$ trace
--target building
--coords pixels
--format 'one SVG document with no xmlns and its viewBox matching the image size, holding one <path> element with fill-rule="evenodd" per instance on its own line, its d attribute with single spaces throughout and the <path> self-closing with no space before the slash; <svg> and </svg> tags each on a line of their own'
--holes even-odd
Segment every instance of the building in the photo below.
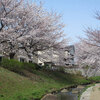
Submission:
<svg viewBox="0 0 100 100">
<path fill-rule="evenodd" d="M 1 52 L 1 55 L 4 55 L 10 59 L 16 59 L 21 62 L 31 62 L 36 63 L 40 65 L 43 65 L 47 63 L 50 64 L 50 63 L 56 65 L 74 65 L 74 58 L 75 50 L 74 45 L 70 45 L 72 46 L 67 46 L 64 50 L 63 54 L 59 51 L 55 51 L 53 48 L 48 50 L 43 51 L 39 51 L 38 50 L 37 55 L 28 54 L 28 56 L 25 50 L 24 49 L 20 49 L 15 53 L 9 53 L 9 55 L 5 54 L 7 53 Z"/>
<path fill-rule="evenodd" d="M 65 65 L 74 65 L 75 64 L 74 59 L 75 53 L 75 49 L 74 45 L 69 45 L 71 46 L 67 46 L 65 49 Z"/>
<path fill-rule="evenodd" d="M 42 55 L 42 58 L 44 54 L 45 55 L 44 60 L 40 58 L 36 57 L 38 58 L 34 58 L 37 59 L 36 63 L 42 65 L 47 64 L 45 63 L 51 64 L 49 63 L 56 65 L 65 65 L 63 66 L 68 65 L 74 65 L 75 64 L 74 61 L 75 49 L 74 45 L 70 45 L 70 46 L 65 47 L 64 52 L 56 51 L 52 49 L 51 49 L 44 51 L 40 52 L 40 51 L 36 54 L 41 55 Z"/>
</svg>

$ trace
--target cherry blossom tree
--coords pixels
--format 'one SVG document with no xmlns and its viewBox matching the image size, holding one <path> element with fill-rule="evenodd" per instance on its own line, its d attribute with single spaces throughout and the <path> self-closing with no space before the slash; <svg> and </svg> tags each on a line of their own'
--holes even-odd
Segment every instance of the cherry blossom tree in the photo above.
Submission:
<svg viewBox="0 0 100 100">
<path fill-rule="evenodd" d="M 86 36 L 85 38 L 81 38 L 80 41 L 80 43 L 77 43 L 76 46 L 76 60 L 79 65 L 80 66 L 84 67 L 88 66 L 88 70 L 86 72 L 86 76 L 88 76 L 95 75 L 98 70 L 99 72 L 100 68 L 100 29 L 96 29 L 88 28 L 85 30 Z M 100 14 L 98 13 L 96 13 L 96 17 L 99 21 L 100 19 Z"/>
<path fill-rule="evenodd" d="M 50 48 L 53 48 L 59 51 L 66 46 L 67 42 L 65 40 L 65 35 L 63 31 L 64 24 L 61 21 L 61 15 L 58 14 L 54 12 L 49 12 L 43 8 L 43 7 L 42 3 L 38 4 L 35 3 L 37 2 L 29 3 L 28 1 L 24 0 L 0 0 L 0 47 L 3 52 L 7 55 L 11 54 L 15 55 L 18 50 L 21 49 L 25 51 L 26 51 L 27 55 L 31 58 L 30 54 L 31 55 L 36 55 L 37 57 L 37 51 L 42 51 L 46 50 Z"/>
</svg>

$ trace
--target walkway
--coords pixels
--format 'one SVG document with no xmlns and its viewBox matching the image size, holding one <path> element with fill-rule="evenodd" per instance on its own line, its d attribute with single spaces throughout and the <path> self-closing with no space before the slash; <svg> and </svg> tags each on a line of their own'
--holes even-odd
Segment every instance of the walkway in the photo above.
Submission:
<svg viewBox="0 0 100 100">
<path fill-rule="evenodd" d="M 81 96 L 80 100 L 100 100 L 100 84 L 96 84 L 95 86 L 92 86 L 89 88 L 84 92 L 83 93 Z"/>
</svg>

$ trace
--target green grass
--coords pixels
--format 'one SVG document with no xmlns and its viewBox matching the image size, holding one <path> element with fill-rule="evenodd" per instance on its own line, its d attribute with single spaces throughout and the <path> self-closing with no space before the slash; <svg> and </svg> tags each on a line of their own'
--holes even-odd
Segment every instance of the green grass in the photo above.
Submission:
<svg viewBox="0 0 100 100">
<path fill-rule="evenodd" d="M 3 59 L 2 63 L 0 63 L 0 71 L 0 100 L 32 100 L 33 98 L 37 100 L 40 100 L 41 97 L 46 94 L 50 92 L 58 90 L 62 88 L 72 86 L 72 85 L 85 84 L 92 82 L 96 82 L 100 81 L 100 77 L 92 77 L 88 79 L 86 79 L 83 77 L 79 75 L 74 75 L 65 73 L 62 71 L 52 71 L 42 68 L 44 69 L 39 68 L 41 67 L 36 64 L 28 63 L 22 63 L 12 59 L 12 60 L 7 59 Z"/>
<path fill-rule="evenodd" d="M 22 73 L 22 70 L 25 69 L 29 71 L 33 71 L 34 70 L 39 69 L 40 65 L 39 67 L 36 63 L 34 63 L 20 62 L 14 59 L 9 59 L 3 58 L 2 62 L 0 62 L 0 66 L 2 66 L 2 67 L 7 69 L 11 71 L 17 72 L 18 73 Z"/>
<path fill-rule="evenodd" d="M 78 84 L 87 83 L 88 81 L 84 78 L 80 76 L 72 75 L 59 72 L 55 71 L 52 72 L 52 71 L 35 70 L 34 71 L 33 73 L 30 72 L 25 70 L 24 72 L 25 76 L 22 76 L 18 74 L 8 70 L 1 67 L 0 68 L 0 100 L 31 100 L 32 98 L 36 99 L 37 98 L 39 99 L 40 98 L 47 93 L 52 91 L 55 90 L 59 90 L 61 88 L 67 87 L 71 85 Z M 26 76 L 28 77 L 25 77 Z"/>
<path fill-rule="evenodd" d="M 93 76 L 95 77 L 91 77 L 87 79 L 90 80 L 92 82 L 99 82 L 100 84 L 100 76 Z"/>
</svg>

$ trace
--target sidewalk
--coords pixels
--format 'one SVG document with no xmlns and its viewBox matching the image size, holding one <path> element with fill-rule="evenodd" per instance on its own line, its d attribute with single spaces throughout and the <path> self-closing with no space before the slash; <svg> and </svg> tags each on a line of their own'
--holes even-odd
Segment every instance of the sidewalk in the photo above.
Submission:
<svg viewBox="0 0 100 100">
<path fill-rule="evenodd" d="M 91 90 L 90 100 L 100 100 L 100 84 L 96 84 L 94 88 L 93 86 L 92 92 Z"/>
<path fill-rule="evenodd" d="M 95 86 L 92 86 L 89 88 L 84 92 L 83 93 L 81 96 L 80 100 L 100 100 L 100 84 L 96 84 Z"/>
</svg>

